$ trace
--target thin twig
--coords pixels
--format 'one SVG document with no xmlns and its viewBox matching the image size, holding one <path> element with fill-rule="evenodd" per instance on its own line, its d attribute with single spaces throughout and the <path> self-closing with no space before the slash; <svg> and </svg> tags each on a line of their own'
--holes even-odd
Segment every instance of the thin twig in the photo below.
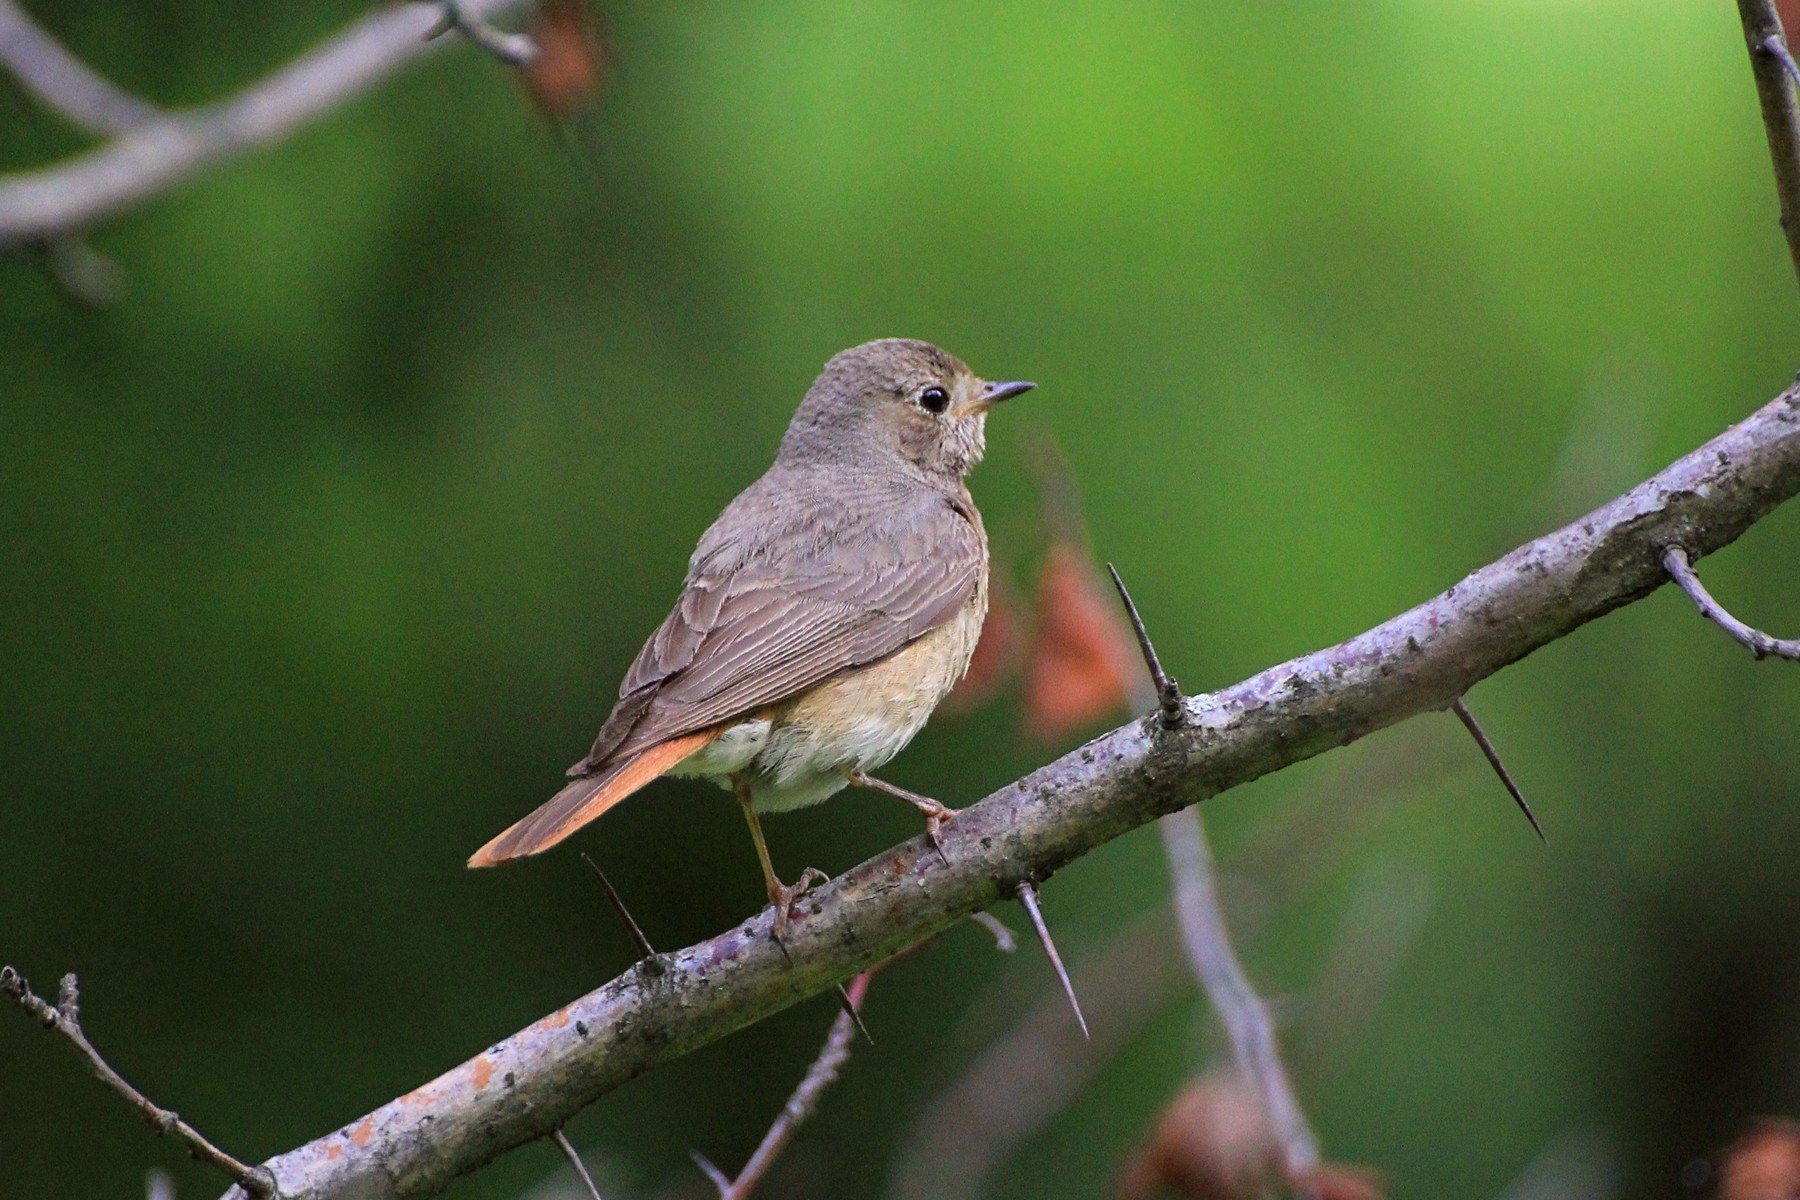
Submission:
<svg viewBox="0 0 1800 1200">
<path fill-rule="evenodd" d="M 1719 551 L 1800 491 L 1800 389 L 1792 389 L 1623 495 L 1473 571 L 1422 603 L 1342 642 L 1281 663 L 1216 692 L 1187 728 L 1150 737 L 1141 720 L 1130 721 L 965 808 L 941 832 L 952 866 L 940 865 L 921 836 L 889 849 L 818 888 L 783 952 L 770 941 L 768 909 L 699 944 L 665 954 L 666 974 L 651 979 L 635 968 L 475 1055 L 418 1089 L 267 1163 L 294 1200 L 402 1200 L 436 1194 L 510 1149 L 542 1138 L 580 1109 L 633 1079 L 776 1013 L 1010 895 L 1020 879 L 1042 879 L 1146 822 L 1449 704 L 1476 684 L 1579 628 L 1649 595 L 1668 579 L 1658 557 L 1673 542 L 1698 555 Z"/>
<path fill-rule="evenodd" d="M 1467 706 L 1464 697 L 1457 697 L 1449 707 L 1473 738 L 1491 767 L 1541 840 L 1547 843 L 1543 830 L 1493 743 Z"/>
<path fill-rule="evenodd" d="M 1190 964 L 1227 1030 L 1237 1071 L 1258 1091 L 1283 1152 L 1283 1164 L 1290 1179 L 1320 1162 L 1318 1142 L 1297 1100 L 1278 1050 L 1273 1021 L 1266 1004 L 1252 987 L 1233 949 L 1220 907 L 1211 855 L 1197 812 L 1175 812 L 1161 818 L 1159 824 L 1174 883 L 1175 906 Z"/>
<path fill-rule="evenodd" d="M 158 109 L 112 84 L 75 56 L 13 0 L 0 0 L 0 62 L 42 103 L 82 129 L 101 137 L 121 135 L 158 116 Z"/>
<path fill-rule="evenodd" d="M 1164 670 L 1140 614 L 1117 569 L 1109 561 L 1107 569 L 1121 598 L 1136 637 L 1157 696 L 1161 724 L 1166 729 L 1180 728 L 1185 722 L 1186 714 L 1179 686 Z"/>
<path fill-rule="evenodd" d="M 562 1128 L 559 1127 L 552 1131 L 551 1138 L 561 1150 L 577 1174 L 592 1200 L 604 1200 L 577 1150 L 569 1140 Z"/>
<path fill-rule="evenodd" d="M 769 1168 L 794 1137 L 798 1129 L 816 1110 L 821 1094 L 834 1082 L 848 1058 L 855 1031 L 855 1018 L 867 994 L 871 978 L 883 964 L 857 975 L 846 992 L 850 1011 L 837 1015 L 821 1050 L 734 1181 L 697 1153 L 693 1157 L 718 1188 L 720 1200 L 744 1200 L 752 1194 Z"/>
<path fill-rule="evenodd" d="M 1699 579 L 1684 548 L 1672 544 L 1663 552 L 1662 563 L 1669 575 L 1693 601 L 1703 616 L 1712 621 L 1750 651 L 1755 658 L 1776 657 L 1800 662 L 1800 639 L 1778 639 L 1737 619 L 1714 598 Z"/>
<path fill-rule="evenodd" d="M 94 150 L 39 170 L 0 177 L 0 248 L 43 241 L 55 235 L 83 229 L 166 192 L 198 172 L 247 151 L 279 143 L 309 123 L 334 110 L 443 43 L 424 40 L 435 19 L 430 5 L 381 6 L 271 75 L 219 103 L 183 112 L 156 115 Z M 527 0 L 462 0 L 463 12 L 484 19 L 522 7 Z"/>
<path fill-rule="evenodd" d="M 242 1190 L 259 1197 L 277 1196 L 273 1177 L 266 1169 L 245 1164 L 212 1144 L 176 1113 L 156 1105 L 120 1076 L 90 1043 L 80 1025 L 78 981 L 75 973 L 66 974 L 61 981 L 58 1003 L 53 1006 L 32 992 L 25 978 L 10 966 L 0 967 L 0 989 L 46 1028 L 58 1032 L 79 1052 L 90 1075 L 116 1093 L 139 1112 L 160 1135 L 174 1135 L 194 1158 L 211 1164 L 234 1179 Z"/>
<path fill-rule="evenodd" d="M 1092 1037 L 1068 973 L 1043 917 L 1035 884 L 1029 878 L 1019 881 L 1016 890 L 1016 898 L 1026 913 L 1045 951 L 1084 1037 Z"/>
<path fill-rule="evenodd" d="M 593 859 L 584 850 L 580 856 L 596 878 L 606 898 L 623 925 L 639 956 L 638 960 L 648 974 L 661 974 L 662 967 L 655 950 L 642 930 L 605 874 Z"/>
<path fill-rule="evenodd" d="M 1737 0 L 1757 89 L 1774 172 L 1781 223 L 1796 272 L 1800 276 L 1800 105 L 1796 99 L 1795 79 L 1799 77 L 1773 0 Z"/>
<path fill-rule="evenodd" d="M 454 29 L 471 42 L 505 64 L 514 67 L 529 67 L 539 57 L 539 48 L 535 40 L 528 35 L 501 31 L 469 10 L 462 0 L 436 0 L 442 11 L 440 22 L 425 34 L 428 40 L 437 38 Z"/>
</svg>

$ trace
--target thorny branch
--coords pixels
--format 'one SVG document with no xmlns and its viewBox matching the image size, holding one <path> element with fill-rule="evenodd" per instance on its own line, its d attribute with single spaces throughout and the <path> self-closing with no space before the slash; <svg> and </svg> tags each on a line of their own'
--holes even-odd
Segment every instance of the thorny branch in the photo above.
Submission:
<svg viewBox="0 0 1800 1200">
<path fill-rule="evenodd" d="M 1693 569 L 1688 554 L 1682 547 L 1673 545 L 1664 550 L 1662 562 L 1669 575 L 1693 601 L 1703 616 L 1712 621 L 1749 650 L 1756 659 L 1773 656 L 1800 662 L 1800 639 L 1778 639 L 1737 619 L 1710 594 Z"/>
<path fill-rule="evenodd" d="M 1800 276 L 1800 105 L 1796 96 L 1794 62 L 1773 0 L 1737 0 L 1759 99 L 1774 171 L 1780 220 L 1796 271 Z"/>
<path fill-rule="evenodd" d="M 0 61 L 22 85 L 48 107 L 86 131 L 104 137 L 124 134 L 159 115 L 153 106 L 120 89 L 88 67 L 31 18 L 15 0 L 0 0 Z"/>
<path fill-rule="evenodd" d="M 0 993 L 4 993 L 46 1028 L 61 1034 L 82 1057 L 88 1073 L 126 1101 L 144 1117 L 159 1134 L 175 1136 L 195 1158 L 213 1165 L 238 1182 L 238 1189 L 260 1198 L 274 1195 L 273 1177 L 265 1169 L 249 1166 L 216 1147 L 176 1113 L 156 1105 L 124 1079 L 109 1065 L 87 1038 L 79 1022 L 79 997 L 77 977 L 71 973 L 62 978 L 57 1004 L 52 1005 L 34 993 L 26 981 L 13 967 L 0 967 Z"/>
<path fill-rule="evenodd" d="M 706 942 L 658 957 L 665 969 L 654 976 L 642 964 L 409 1094 L 269 1163 L 287 1200 L 377 1200 L 430 1195 L 510 1149 L 545 1136 L 579 1109 L 638 1075 L 817 993 L 1012 893 L 1023 879 L 1041 879 L 1127 831 L 1225 790 L 1450 703 L 1482 679 L 1601 616 L 1652 593 L 1669 579 L 1659 558 L 1668 544 L 1714 553 L 1800 490 L 1800 389 L 1790 389 L 1745 420 L 1612 502 L 1474 572 L 1442 594 L 1344 643 L 1280 664 L 1213 696 L 1186 701 L 1184 726 L 1172 731 L 1134 720 L 964 809 L 940 832 L 951 862 L 944 865 L 922 836 L 890 849 L 817 889 L 789 930 L 785 953 L 771 941 L 769 910 Z"/>
<path fill-rule="evenodd" d="M 1175 907 L 1188 960 L 1227 1030 L 1236 1069 L 1257 1092 L 1282 1151 L 1282 1164 L 1288 1178 L 1295 1179 L 1320 1163 L 1319 1144 L 1299 1103 L 1279 1053 L 1272 1015 L 1248 980 L 1230 940 L 1217 889 L 1213 862 L 1198 813 L 1176 812 L 1165 816 L 1158 822 L 1175 886 Z"/>
<path fill-rule="evenodd" d="M 412 3 L 380 7 L 273 74 L 220 103 L 180 113 L 157 113 L 135 123 L 101 147 L 46 168 L 0 177 L 0 249 L 43 242 L 80 231 L 169 190 L 200 171 L 252 149 L 277 144 L 313 120 L 331 112 L 443 43 L 426 39 L 438 15 L 434 5 Z M 528 0 L 460 0 L 456 8 L 470 21 L 481 21 L 524 7 Z"/>
</svg>

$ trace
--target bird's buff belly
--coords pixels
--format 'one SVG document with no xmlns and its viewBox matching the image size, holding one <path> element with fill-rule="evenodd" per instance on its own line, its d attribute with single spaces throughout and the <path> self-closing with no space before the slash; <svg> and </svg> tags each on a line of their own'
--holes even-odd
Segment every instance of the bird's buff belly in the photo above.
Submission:
<svg viewBox="0 0 1800 1200">
<path fill-rule="evenodd" d="M 971 604 L 962 614 L 879 663 L 843 674 L 757 716 L 727 728 L 721 735 L 668 773 L 708 779 L 729 790 L 732 775 L 743 772 L 750 785 L 753 808 L 760 813 L 785 811 L 819 803 L 847 786 L 846 771 L 870 771 L 887 763 L 907 745 L 966 670 L 981 625 L 985 604 Z"/>
</svg>

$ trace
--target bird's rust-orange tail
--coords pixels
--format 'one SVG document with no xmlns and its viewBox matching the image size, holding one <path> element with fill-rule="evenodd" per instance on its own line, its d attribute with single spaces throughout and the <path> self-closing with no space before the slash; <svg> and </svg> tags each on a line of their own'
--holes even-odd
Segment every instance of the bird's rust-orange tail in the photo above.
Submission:
<svg viewBox="0 0 1800 1200">
<path fill-rule="evenodd" d="M 467 861 L 470 868 L 488 867 L 535 854 L 552 847 L 712 741 L 719 734 L 715 728 L 661 742 L 588 776 L 576 779 L 533 812 L 487 843 Z"/>
</svg>

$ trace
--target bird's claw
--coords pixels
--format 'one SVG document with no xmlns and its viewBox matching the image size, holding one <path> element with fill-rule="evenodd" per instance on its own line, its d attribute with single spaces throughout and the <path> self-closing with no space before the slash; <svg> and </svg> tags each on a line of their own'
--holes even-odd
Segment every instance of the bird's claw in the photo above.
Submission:
<svg viewBox="0 0 1800 1200">
<path fill-rule="evenodd" d="M 785 940 L 795 904 L 816 884 L 828 881 L 829 877 L 817 868 L 807 867 L 793 885 L 776 885 L 771 888 L 770 899 L 774 908 L 773 939 L 785 949 Z"/>
</svg>

